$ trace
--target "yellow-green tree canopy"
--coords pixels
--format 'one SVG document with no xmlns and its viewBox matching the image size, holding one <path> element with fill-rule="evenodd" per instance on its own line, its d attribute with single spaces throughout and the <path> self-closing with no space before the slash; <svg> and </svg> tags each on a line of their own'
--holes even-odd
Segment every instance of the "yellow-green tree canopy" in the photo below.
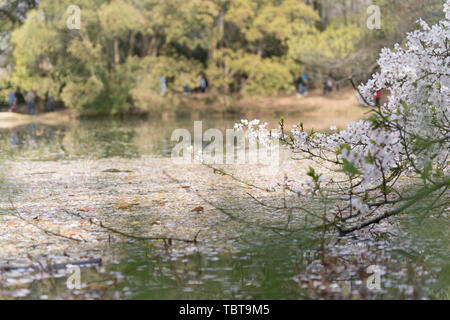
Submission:
<svg viewBox="0 0 450 320">
<path fill-rule="evenodd" d="M 210 86 L 221 93 L 237 93 L 251 95 L 264 95 L 295 90 L 294 81 L 302 72 L 307 71 L 314 82 L 319 82 L 324 75 L 331 71 L 339 72 L 343 76 L 370 69 L 381 44 L 387 39 L 394 39 L 396 31 L 403 26 L 400 20 L 384 17 L 382 31 L 368 31 L 366 25 L 366 5 L 364 1 L 355 0 L 350 8 L 345 1 L 318 0 L 314 1 L 300 0 L 53 0 L 27 1 L 28 6 L 22 5 L 20 0 L 11 0 L 10 5 L 1 13 L 5 18 L 0 23 L 4 30 L 0 34 L 0 43 L 6 43 L 9 63 L 7 76 L 2 78 L 0 87 L 18 86 L 22 90 L 34 89 L 42 100 L 51 95 L 63 101 L 66 106 L 86 112 L 119 113 L 132 108 L 148 108 L 156 101 L 160 101 L 182 91 L 184 87 L 196 88 L 200 75 L 205 75 Z M 80 8 L 81 20 L 80 30 L 71 30 L 67 27 L 68 7 L 75 5 Z M 377 0 L 384 14 L 388 15 L 405 5 L 399 0 Z M 428 4 L 412 16 L 430 13 L 436 0 L 427 0 Z M 168 95 L 161 96 L 161 75 L 167 78 Z M 420 0 L 413 0 L 416 9 Z"/>
</svg>

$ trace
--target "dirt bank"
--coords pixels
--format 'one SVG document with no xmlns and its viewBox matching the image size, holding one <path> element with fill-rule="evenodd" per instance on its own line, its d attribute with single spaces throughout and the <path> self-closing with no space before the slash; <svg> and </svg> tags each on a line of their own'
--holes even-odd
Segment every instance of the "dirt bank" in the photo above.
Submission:
<svg viewBox="0 0 450 320">
<path fill-rule="evenodd" d="M 32 123 L 38 123 L 48 125 L 67 125 L 72 123 L 76 123 L 78 116 L 77 112 L 70 110 L 63 110 L 55 112 L 39 114 L 36 116 L 31 116 L 24 114 L 20 113 L 0 112 L 0 129 L 8 129 L 18 127 Z"/>
<path fill-rule="evenodd" d="M 181 98 L 178 111 L 189 113 L 197 113 L 201 116 L 214 116 L 223 117 L 224 113 L 244 118 L 251 119 L 255 118 L 266 119 L 285 117 L 288 125 L 294 124 L 300 121 L 304 122 L 305 127 L 320 130 L 328 129 L 332 125 L 342 128 L 346 126 L 349 122 L 358 120 L 365 117 L 368 109 L 361 106 L 353 89 L 344 89 L 325 97 L 322 95 L 320 90 L 311 91 L 308 96 L 299 98 L 294 95 L 274 97 L 247 97 L 241 98 L 229 96 L 224 96 L 218 97 L 211 94 L 186 96 Z"/>
<path fill-rule="evenodd" d="M 307 129 L 326 130 L 332 125 L 343 128 L 350 122 L 363 118 L 368 109 L 360 106 L 353 89 L 343 89 L 324 98 L 319 90 L 313 91 L 307 96 L 299 98 L 295 96 L 265 97 L 245 97 L 219 96 L 211 93 L 205 94 L 195 94 L 188 96 L 179 96 L 178 106 L 170 111 L 161 113 L 149 111 L 148 116 L 152 118 L 161 116 L 163 120 L 175 116 L 184 116 L 189 115 L 194 118 L 216 118 L 278 119 L 283 115 L 286 119 L 286 123 L 289 127 L 302 121 Z M 75 124 L 80 115 L 76 111 L 68 110 L 39 114 L 35 117 L 23 114 L 24 110 L 19 108 L 17 113 L 0 112 L 0 129 L 7 129 L 25 125 L 34 122 L 49 125 L 66 125 Z"/>
</svg>

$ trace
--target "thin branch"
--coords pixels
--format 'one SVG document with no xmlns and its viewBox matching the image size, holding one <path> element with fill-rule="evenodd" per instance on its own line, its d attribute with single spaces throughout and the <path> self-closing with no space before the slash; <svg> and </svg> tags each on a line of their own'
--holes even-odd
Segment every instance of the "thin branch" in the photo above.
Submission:
<svg viewBox="0 0 450 320">
<path fill-rule="evenodd" d="M 201 231 L 202 230 L 198 231 L 193 239 L 185 239 L 173 237 L 151 237 L 141 236 L 130 234 L 124 232 L 105 225 L 102 221 L 97 222 L 91 219 L 88 219 L 78 214 L 69 211 L 65 209 L 62 210 L 70 215 L 77 217 L 85 221 L 87 221 L 91 224 L 106 230 L 109 232 L 135 240 L 142 241 L 158 240 L 171 242 L 172 241 L 184 242 L 189 243 L 198 243 L 197 238 Z"/>
<path fill-rule="evenodd" d="M 273 190 L 267 188 L 263 188 L 238 178 L 234 175 L 225 171 L 225 170 L 219 168 L 215 168 L 214 166 L 204 163 L 202 163 L 202 164 L 211 169 L 213 169 L 214 174 L 215 173 L 218 173 L 224 176 L 227 176 L 238 182 L 250 187 L 254 188 L 267 192 L 273 192 Z"/>
<path fill-rule="evenodd" d="M 345 235 L 364 228 L 371 225 L 381 222 L 381 221 L 393 216 L 398 215 L 402 213 L 409 208 L 415 204 L 419 201 L 425 198 L 436 191 L 444 187 L 448 187 L 450 184 L 450 178 L 446 178 L 441 182 L 434 185 L 430 187 L 426 187 L 416 194 L 417 195 L 405 203 L 405 204 L 398 208 L 392 211 L 389 211 L 378 217 L 376 217 L 352 227 L 348 228 L 340 228 L 340 234 Z"/>
<path fill-rule="evenodd" d="M 251 226 L 257 227 L 264 230 L 269 230 L 277 233 L 289 231 L 290 230 L 284 229 L 286 228 L 275 227 L 257 224 L 251 223 L 243 219 L 228 211 L 227 209 L 219 207 L 215 204 L 206 198 L 201 194 L 192 188 L 190 188 L 190 190 L 206 203 L 222 213 L 227 216 L 232 220 Z M 182 182 L 173 177 L 164 170 L 163 169 L 163 173 L 170 179 L 174 182 L 182 184 L 180 183 Z"/>
<path fill-rule="evenodd" d="M 43 227 L 36 224 L 38 223 L 34 222 L 29 221 L 21 215 L 14 205 L 10 197 L 9 199 L 11 206 L 11 210 L 10 214 L 28 224 L 31 225 L 47 234 L 58 237 L 68 240 L 80 242 L 87 242 L 86 240 L 82 239 L 82 240 L 66 236 Z"/>
</svg>

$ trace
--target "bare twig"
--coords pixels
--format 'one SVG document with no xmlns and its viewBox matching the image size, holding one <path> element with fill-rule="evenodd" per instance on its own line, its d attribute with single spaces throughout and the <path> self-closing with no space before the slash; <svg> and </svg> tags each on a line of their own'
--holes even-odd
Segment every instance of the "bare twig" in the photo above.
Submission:
<svg viewBox="0 0 450 320">
<path fill-rule="evenodd" d="M 194 189 L 190 187 L 191 192 L 195 193 L 196 195 L 206 203 L 222 213 L 227 216 L 232 220 L 251 226 L 257 227 L 261 229 L 273 231 L 277 233 L 290 231 L 284 228 L 263 225 L 252 223 L 243 219 L 228 211 L 227 209 L 219 207 Z M 164 170 L 163 171 L 163 172 L 168 178 L 177 183 L 181 183 L 182 182 L 173 177 Z"/>
<path fill-rule="evenodd" d="M 31 222 L 22 216 L 14 205 L 11 199 L 9 197 L 9 201 L 11 205 L 11 210 L 10 214 L 28 224 L 31 225 L 47 234 L 58 237 L 68 240 L 80 242 L 86 242 L 86 240 L 82 239 L 82 240 L 66 236 L 38 225 L 36 222 Z"/>
<path fill-rule="evenodd" d="M 250 187 L 261 190 L 267 192 L 273 192 L 273 190 L 265 188 L 263 188 L 251 183 L 238 178 L 234 175 L 225 171 L 226 170 L 221 169 L 205 163 L 201 163 L 212 170 L 213 168 L 213 172 L 216 173 L 220 174 L 224 176 L 227 176 L 238 182 Z"/>
<path fill-rule="evenodd" d="M 158 240 L 170 242 L 174 241 L 190 243 L 198 243 L 197 239 L 199 234 L 201 230 L 197 233 L 193 239 L 185 239 L 173 237 L 164 237 L 160 236 L 158 237 L 153 237 L 141 236 L 130 234 L 124 232 L 105 225 L 102 221 L 97 222 L 92 219 L 88 219 L 78 214 L 69 211 L 65 209 L 63 211 L 70 215 L 77 217 L 85 221 L 87 221 L 91 224 L 106 230 L 111 233 L 112 233 L 132 239 L 140 241 L 145 241 Z"/>
</svg>

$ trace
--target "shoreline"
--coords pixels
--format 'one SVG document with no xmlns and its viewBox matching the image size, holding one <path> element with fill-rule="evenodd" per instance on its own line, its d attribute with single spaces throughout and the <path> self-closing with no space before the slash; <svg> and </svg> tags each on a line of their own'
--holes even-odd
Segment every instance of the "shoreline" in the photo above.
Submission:
<svg viewBox="0 0 450 320">
<path fill-rule="evenodd" d="M 34 123 L 54 126 L 69 125 L 75 125 L 83 119 L 108 118 L 118 118 L 131 119 L 135 118 L 156 119 L 167 121 L 178 118 L 205 119 L 225 118 L 248 119 L 279 119 L 285 117 L 287 125 L 293 125 L 302 121 L 307 129 L 326 130 L 332 125 L 341 128 L 345 128 L 349 122 L 356 121 L 365 117 L 368 109 L 361 106 L 353 90 L 347 88 L 326 97 L 321 95 L 320 90 L 313 90 L 308 96 L 299 98 L 295 96 L 263 97 L 248 97 L 240 98 L 229 96 L 214 96 L 210 94 L 194 94 L 187 96 L 181 96 L 175 107 L 170 110 L 162 111 L 142 110 L 132 110 L 128 113 L 114 115 L 106 114 L 93 114 L 83 113 L 70 109 L 63 109 L 53 112 L 40 113 L 36 116 L 31 116 L 21 113 L 0 112 L 0 129 L 12 129 Z M 24 106 L 19 106 L 18 110 L 24 112 Z"/>
<path fill-rule="evenodd" d="M 35 116 L 32 116 L 20 113 L 0 112 L 0 129 L 12 129 L 28 125 L 34 123 L 57 126 L 60 125 L 67 125 L 77 123 L 79 118 L 79 114 L 75 111 L 68 109 L 64 109 L 59 111 L 58 111 L 39 114 Z"/>
</svg>

